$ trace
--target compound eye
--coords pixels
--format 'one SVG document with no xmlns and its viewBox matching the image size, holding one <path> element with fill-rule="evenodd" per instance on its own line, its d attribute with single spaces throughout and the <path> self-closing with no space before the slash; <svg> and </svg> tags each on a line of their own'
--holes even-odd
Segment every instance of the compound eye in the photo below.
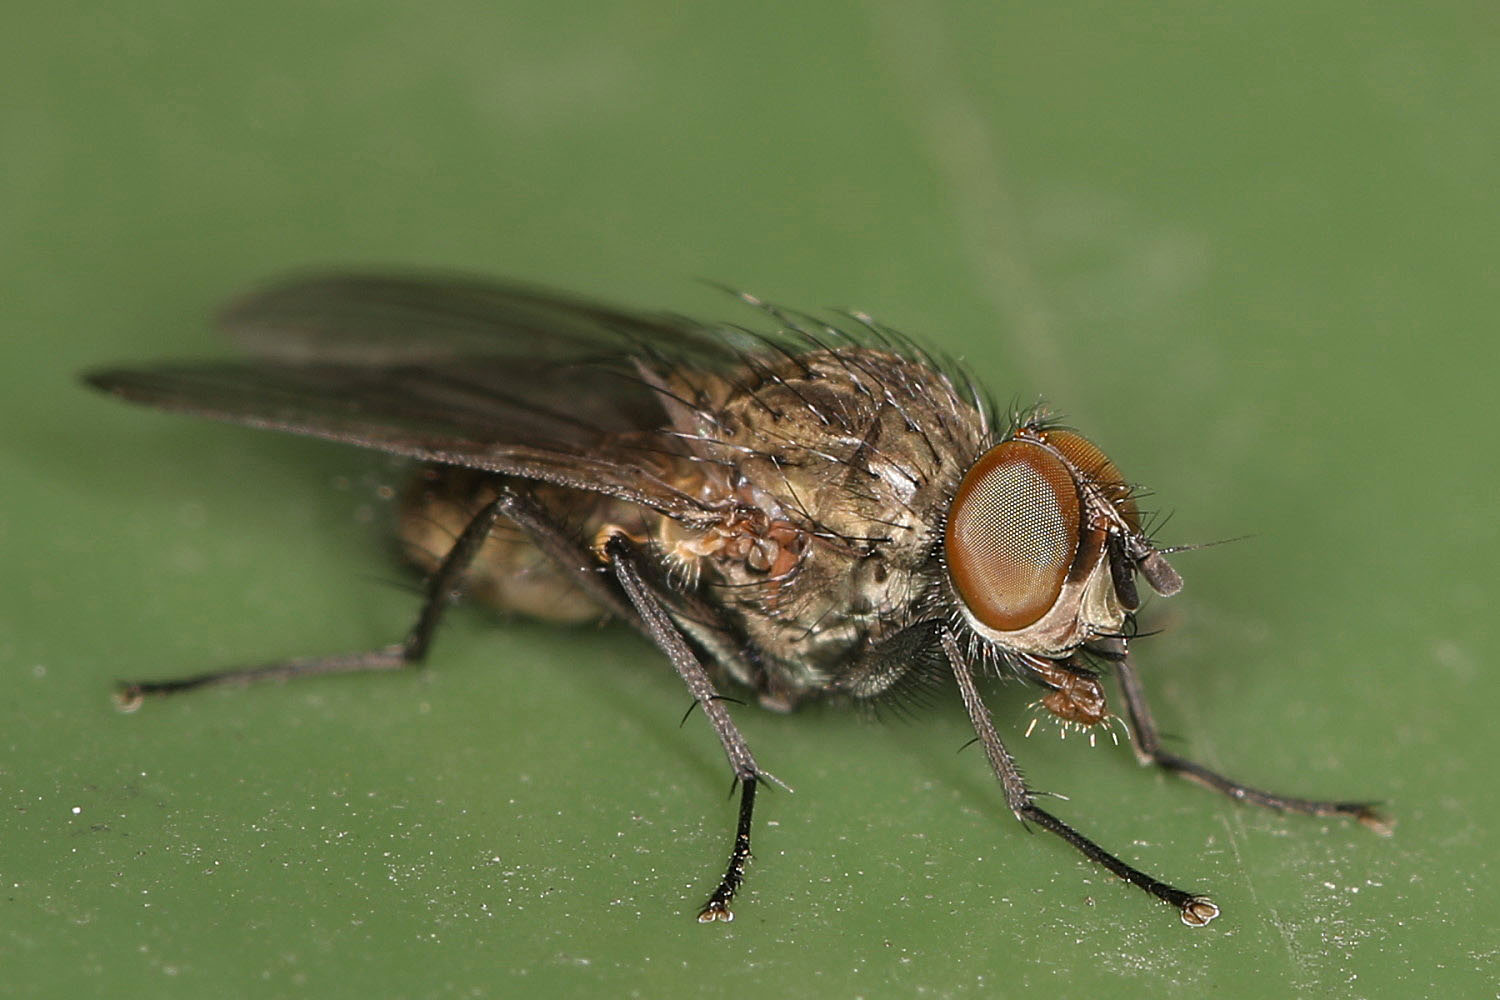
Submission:
<svg viewBox="0 0 1500 1000">
<path fill-rule="evenodd" d="M 950 509 L 945 531 L 945 549 L 950 576 L 961 598 L 981 624 L 998 631 L 1013 631 L 1034 624 L 1055 605 L 1079 549 L 1080 509 L 1077 484 L 1065 464 L 1055 454 L 1031 442 L 1012 439 L 987 451 L 964 478 Z"/>
<path fill-rule="evenodd" d="M 1140 530 L 1140 518 L 1132 489 L 1125 481 L 1112 461 L 1093 443 L 1075 432 L 1059 429 L 1046 431 L 1045 442 L 1054 448 L 1082 474 L 1084 478 L 1096 486 L 1135 532 Z"/>
</svg>

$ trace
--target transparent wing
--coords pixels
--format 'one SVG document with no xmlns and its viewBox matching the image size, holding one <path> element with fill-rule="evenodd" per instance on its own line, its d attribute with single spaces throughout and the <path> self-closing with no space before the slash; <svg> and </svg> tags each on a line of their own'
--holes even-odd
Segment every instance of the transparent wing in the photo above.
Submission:
<svg viewBox="0 0 1500 1000">
<path fill-rule="evenodd" d="M 497 354 L 541 360 L 576 360 L 619 353 L 623 346 L 662 351 L 680 360 L 712 363 L 727 354 L 723 344 L 710 328 L 686 318 L 633 312 L 544 289 L 455 276 L 327 274 L 290 278 L 232 302 L 219 315 L 219 323 L 245 352 L 265 360 L 296 363 L 335 362 L 367 365 L 422 362 Z"/>
<path fill-rule="evenodd" d="M 743 357 L 712 329 L 677 317 L 638 314 L 528 288 L 448 278 L 329 276 L 291 280 L 233 303 L 220 317 L 221 325 L 253 359 L 105 369 L 85 374 L 87 383 L 132 402 L 252 426 L 335 440 L 415 458 L 534 478 L 631 499 L 677 516 L 690 516 L 698 505 L 662 480 L 663 456 L 681 455 L 659 392 L 641 370 L 706 371 L 731 367 Z"/>
</svg>

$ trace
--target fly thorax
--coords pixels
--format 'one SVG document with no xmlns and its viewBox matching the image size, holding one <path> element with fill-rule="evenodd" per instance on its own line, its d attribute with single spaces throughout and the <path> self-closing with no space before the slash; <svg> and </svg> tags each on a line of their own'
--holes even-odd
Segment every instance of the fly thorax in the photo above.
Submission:
<svg viewBox="0 0 1500 1000">
<path fill-rule="evenodd" d="M 705 528 L 664 518 L 660 531 L 660 548 L 673 568 L 695 582 L 705 567 L 712 565 L 719 576 L 734 584 L 761 582 L 773 587 L 783 586 L 794 577 L 808 551 L 810 539 L 805 530 L 792 520 L 773 496 L 741 479 L 732 487 L 722 480 L 698 491 L 720 511 L 718 520 Z"/>
</svg>

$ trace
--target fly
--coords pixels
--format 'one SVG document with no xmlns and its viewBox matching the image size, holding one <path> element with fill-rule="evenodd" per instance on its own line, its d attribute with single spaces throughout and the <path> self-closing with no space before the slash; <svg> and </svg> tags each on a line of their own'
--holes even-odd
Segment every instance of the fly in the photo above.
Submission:
<svg viewBox="0 0 1500 1000">
<path fill-rule="evenodd" d="M 1370 803 L 1300 799 L 1251 788 L 1163 748 L 1131 657 L 1139 581 L 1161 596 L 1177 593 L 1182 580 L 1144 528 L 1134 489 L 1093 442 L 1038 410 L 1001 417 L 1000 411 L 967 375 L 862 314 L 830 324 L 741 296 L 771 319 L 773 332 L 628 311 L 527 287 L 464 280 L 384 276 L 329 276 L 289 280 L 230 305 L 220 322 L 252 359 L 101 370 L 85 376 L 92 387 L 152 407 L 349 443 L 421 462 L 399 510 L 400 540 L 427 579 L 423 607 L 403 641 L 376 649 L 120 685 L 121 705 L 225 682 L 400 669 L 422 663 L 450 597 L 462 590 L 498 608 L 564 622 L 616 616 L 647 636 L 666 656 L 716 733 L 741 796 L 729 862 L 699 914 L 700 922 L 728 921 L 749 860 L 756 789 L 773 777 L 759 765 L 718 691 L 725 682 L 752 691 L 763 706 L 784 712 L 811 698 L 870 703 L 953 680 L 1013 815 L 1060 836 L 1089 859 L 1176 909 L 1185 925 L 1204 926 L 1220 913 L 1208 896 L 1174 887 L 1121 860 L 1040 806 L 982 702 L 977 676 L 1017 678 L 1041 690 L 1040 707 L 1065 727 L 1094 732 L 1115 720 L 1102 680 L 1113 674 L 1136 758 L 1246 802 L 1317 816 L 1349 816 L 1383 833 L 1387 825 Z"/>
</svg>

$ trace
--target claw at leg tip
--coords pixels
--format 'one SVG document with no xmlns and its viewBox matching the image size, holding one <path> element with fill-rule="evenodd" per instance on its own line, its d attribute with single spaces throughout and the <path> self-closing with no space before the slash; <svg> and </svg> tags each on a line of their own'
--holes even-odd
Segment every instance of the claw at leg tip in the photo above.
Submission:
<svg viewBox="0 0 1500 1000">
<path fill-rule="evenodd" d="M 1180 916 L 1183 923 L 1191 927 L 1203 927 L 1219 916 L 1220 911 L 1216 904 L 1205 897 L 1196 897 L 1190 901 L 1181 909 Z"/>
<path fill-rule="evenodd" d="M 719 922 L 731 922 L 734 918 L 732 911 L 723 903 L 711 902 L 698 914 L 698 922 L 704 924 Z"/>
<path fill-rule="evenodd" d="M 1378 835 L 1384 837 L 1393 836 L 1395 821 L 1373 809 L 1368 808 L 1360 811 L 1355 818 L 1363 825 Z"/>
</svg>

